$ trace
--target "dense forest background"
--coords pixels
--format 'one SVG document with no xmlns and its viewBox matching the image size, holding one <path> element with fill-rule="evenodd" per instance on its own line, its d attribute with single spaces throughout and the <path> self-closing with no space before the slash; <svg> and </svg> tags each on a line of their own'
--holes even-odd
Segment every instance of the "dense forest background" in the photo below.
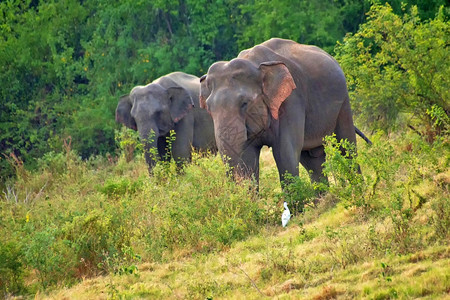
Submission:
<svg viewBox="0 0 450 300">
<path fill-rule="evenodd" d="M 128 93 L 133 86 L 147 83 L 169 72 L 182 71 L 200 76 L 206 72 L 210 64 L 219 60 L 229 60 L 243 50 L 272 37 L 289 38 L 301 43 L 318 45 L 337 57 L 347 75 L 357 122 L 366 129 L 394 130 L 402 119 L 405 126 L 425 134 L 430 139 L 448 129 L 449 100 L 449 3 L 445 0 L 390 0 L 388 5 L 378 5 L 370 0 L 289 1 L 285 0 L 262 1 L 216 0 L 117 1 L 93 0 L 8 0 L 0 2 L 0 163 L 2 182 L 14 173 L 13 165 L 23 163 L 29 168 L 35 168 L 40 157 L 49 152 L 60 152 L 67 143 L 83 158 L 97 155 L 114 154 L 116 150 L 115 132 L 120 126 L 114 122 L 114 112 L 119 96 Z"/>
</svg>

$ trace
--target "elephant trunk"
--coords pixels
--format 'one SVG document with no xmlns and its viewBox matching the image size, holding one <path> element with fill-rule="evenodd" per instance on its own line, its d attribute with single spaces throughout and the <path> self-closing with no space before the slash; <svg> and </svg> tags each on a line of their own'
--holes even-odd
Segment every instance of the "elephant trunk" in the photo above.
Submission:
<svg viewBox="0 0 450 300">
<path fill-rule="evenodd" d="M 150 174 L 152 170 L 156 164 L 159 158 L 158 151 L 158 143 L 159 131 L 155 125 L 151 127 L 140 130 L 140 138 L 142 143 L 144 147 L 144 154 L 145 158 L 148 168 Z"/>
<path fill-rule="evenodd" d="M 247 136 L 247 131 L 244 122 L 240 122 L 234 118 L 231 118 L 232 122 L 219 123 L 215 121 L 215 130 L 217 147 L 224 161 L 230 167 L 229 174 L 236 178 L 242 177 L 249 178 L 257 175 L 253 161 L 248 159 Z"/>
</svg>

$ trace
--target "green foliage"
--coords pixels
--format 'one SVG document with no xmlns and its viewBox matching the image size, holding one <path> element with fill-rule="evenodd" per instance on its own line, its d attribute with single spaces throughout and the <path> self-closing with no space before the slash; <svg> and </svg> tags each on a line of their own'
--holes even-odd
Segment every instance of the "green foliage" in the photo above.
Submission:
<svg viewBox="0 0 450 300">
<path fill-rule="evenodd" d="M 442 182 L 448 180 L 448 149 L 446 139 L 439 139 L 430 145 L 418 136 L 401 136 L 403 143 L 394 147 L 391 141 L 379 134 L 372 137 L 373 145 L 360 148 L 357 155 L 352 145 L 345 141 L 338 141 L 332 136 L 326 138 L 325 152 L 327 156 L 324 165 L 324 172 L 330 179 L 329 192 L 340 200 L 342 205 L 349 209 L 355 209 L 361 212 L 361 217 L 365 219 L 370 215 L 374 216 L 379 225 L 369 228 L 368 237 L 375 249 L 381 252 L 407 253 L 420 247 L 424 243 L 448 238 L 447 228 L 449 208 L 445 200 L 448 196 L 448 190 Z M 422 224 L 419 217 L 425 206 L 428 210 L 432 230 L 427 224 Z M 362 169 L 363 173 L 357 173 L 359 165 Z M 434 178 L 441 180 L 433 179 L 424 182 L 424 178 Z M 354 159 L 349 159 L 349 155 Z M 342 150 L 346 151 L 343 155 Z M 424 191 L 423 186 L 427 187 Z"/>
<path fill-rule="evenodd" d="M 0 63 L 2 70 L 0 77 L 1 88 L 0 93 L 0 125 L 1 131 L 0 148 L 3 153 L 14 152 L 17 156 L 30 163 L 49 149 L 48 140 L 53 138 L 56 134 L 61 132 L 60 127 L 67 124 L 67 117 L 77 106 L 77 101 L 67 101 L 83 90 L 74 83 L 82 68 L 75 60 L 79 57 L 78 48 L 83 32 L 80 27 L 87 14 L 86 10 L 74 1 L 63 1 L 40 3 L 38 11 L 35 7 L 21 1 L 5 1 L 0 4 L 0 14 L 2 21 L 0 56 Z"/>
<path fill-rule="evenodd" d="M 295 177 L 286 172 L 285 177 L 287 183 L 284 183 L 283 190 L 280 196 L 287 202 L 290 209 L 291 213 L 302 212 L 305 206 L 313 206 L 313 203 L 322 187 L 322 184 L 312 184 L 309 180 L 305 180 L 305 178 L 299 177 Z"/>
<path fill-rule="evenodd" d="M 30 231 L 30 240 L 26 243 L 25 243 L 23 252 L 25 260 L 29 266 L 36 270 L 38 279 L 40 284 L 43 289 L 46 289 L 49 285 L 57 283 L 62 278 L 67 278 L 71 276 L 72 266 L 76 263 L 74 260 L 73 253 L 68 245 L 67 241 L 58 238 L 59 233 L 56 228 L 49 227 L 42 231 L 35 232 L 34 226 L 29 225 L 27 229 Z"/>
<path fill-rule="evenodd" d="M 115 130 L 115 139 L 121 154 L 125 159 L 127 163 L 131 161 L 134 157 L 134 153 L 136 149 L 142 151 L 142 145 L 139 141 L 139 136 L 138 132 L 127 128 L 123 126 L 120 130 Z"/>
<path fill-rule="evenodd" d="M 141 258 L 139 255 L 135 254 L 132 248 L 128 246 L 124 246 L 121 250 L 121 254 L 115 253 L 112 256 L 107 252 L 103 254 L 104 257 L 102 262 L 99 263 L 99 267 L 105 270 L 109 273 L 120 275 L 124 275 L 131 274 L 138 275 L 138 269 L 135 263 L 141 262 Z"/>
<path fill-rule="evenodd" d="M 7 296 L 19 293 L 24 291 L 25 287 L 24 280 L 24 269 L 23 262 L 21 258 L 22 252 L 19 243 L 12 241 L 0 241 L 0 296 L 3 298 L 7 298 Z"/>
<path fill-rule="evenodd" d="M 134 181 L 127 178 L 117 178 L 119 179 L 107 180 L 104 185 L 98 188 L 101 193 L 106 195 L 106 196 L 119 198 L 128 194 L 131 195 L 135 194 L 138 191 L 142 189 L 143 185 L 143 178 L 139 178 L 138 180 Z"/>
<path fill-rule="evenodd" d="M 332 136 L 328 136 L 324 138 L 325 146 L 326 160 L 323 171 L 326 177 L 330 178 L 331 184 L 329 188 L 329 191 L 339 197 L 339 198 L 347 207 L 351 206 L 364 207 L 368 205 L 365 196 L 366 187 L 363 176 L 359 171 L 359 165 L 358 163 L 355 146 L 346 140 L 337 141 L 337 140 L 334 134 Z"/>
<path fill-rule="evenodd" d="M 432 204 L 432 208 L 434 212 L 431 222 L 431 224 L 434 228 L 435 234 L 435 238 L 438 240 L 442 239 L 443 240 L 449 240 L 450 236 L 450 204 L 448 200 L 444 198 L 439 198 L 434 202 Z"/>
<path fill-rule="evenodd" d="M 249 24 L 243 28 L 242 36 L 238 41 L 241 49 L 247 48 L 273 37 L 277 37 L 291 39 L 304 44 L 312 44 L 324 48 L 327 52 L 332 52 L 333 48 L 337 41 L 342 39 L 346 32 L 351 31 L 355 31 L 364 18 L 364 12 L 369 8 L 369 1 L 288 1 L 284 0 L 274 1 L 260 1 L 256 0 L 247 3 L 240 6 L 242 13 L 250 19 Z"/>
<path fill-rule="evenodd" d="M 435 104 L 433 104 L 430 108 L 426 110 L 426 112 L 429 116 L 438 135 L 442 133 L 447 134 L 449 133 L 450 127 L 450 118 L 447 114 L 443 108 Z"/>
<path fill-rule="evenodd" d="M 100 201 L 98 209 L 92 209 L 89 211 L 73 212 L 68 216 L 63 229 L 64 237 L 70 244 L 72 248 L 75 252 L 79 262 L 77 269 L 80 275 L 87 274 L 96 274 L 101 271 L 108 272 L 112 270 L 119 272 L 121 268 L 125 268 L 124 263 L 128 260 L 133 260 L 139 258 L 134 254 L 131 244 L 134 234 L 134 229 L 137 224 L 137 220 L 133 219 L 135 204 L 130 199 L 128 194 L 120 199 L 118 193 L 112 193 L 110 198 L 114 203 Z"/>
<path fill-rule="evenodd" d="M 448 119 L 450 94 L 450 64 L 447 58 L 450 35 L 450 28 L 442 6 L 435 18 L 426 22 L 421 22 L 417 8 L 412 6 L 409 13 L 405 13 L 401 16 L 395 14 L 389 5 L 373 5 L 368 14 L 368 21 L 362 25 L 356 34 L 348 34 L 343 43 L 338 43 L 336 50 L 336 57 L 346 73 L 353 109 L 358 120 L 363 123 L 367 123 L 371 128 L 392 129 L 401 122 L 405 123 L 402 116 L 407 116 L 406 125 L 414 127 L 416 123 L 432 127 L 438 112 L 440 120 Z"/>
<path fill-rule="evenodd" d="M 208 251 L 229 245 L 235 241 L 240 240 L 257 230 L 257 225 L 267 221 L 261 202 L 256 199 L 256 191 L 247 184 L 241 186 L 225 177 L 225 167 L 219 167 L 219 158 L 213 159 L 201 158 L 194 155 L 194 164 L 185 167 L 183 173 L 184 180 L 180 182 L 174 162 L 157 164 L 153 171 L 154 178 L 157 190 L 164 191 L 164 198 L 150 204 L 149 216 L 151 223 L 147 227 L 145 236 L 148 248 L 156 260 L 164 253 L 164 249 L 196 249 L 200 251 Z"/>
</svg>

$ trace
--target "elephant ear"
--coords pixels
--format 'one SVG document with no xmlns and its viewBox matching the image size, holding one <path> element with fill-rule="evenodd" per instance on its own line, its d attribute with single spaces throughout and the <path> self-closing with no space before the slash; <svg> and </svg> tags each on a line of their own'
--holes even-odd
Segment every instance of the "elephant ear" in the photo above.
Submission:
<svg viewBox="0 0 450 300">
<path fill-rule="evenodd" d="M 126 126 L 131 129 L 136 130 L 137 130 L 137 126 L 135 121 L 131 114 L 132 103 L 129 95 L 126 95 L 121 97 L 116 109 L 115 118 L 116 122 L 124 124 Z"/>
<path fill-rule="evenodd" d="M 194 107 L 194 103 L 192 98 L 185 88 L 179 87 L 169 87 L 168 91 L 170 102 L 170 112 L 172 120 L 176 123 L 186 116 L 189 111 Z"/>
<path fill-rule="evenodd" d="M 210 90 L 208 89 L 206 79 L 207 75 L 205 73 L 200 79 L 200 92 L 199 97 L 200 107 L 203 109 L 207 109 L 206 103 L 206 99 L 208 98 L 210 94 Z"/>
<path fill-rule="evenodd" d="M 276 60 L 271 62 L 266 62 L 262 63 L 259 67 L 262 72 L 263 78 L 263 92 L 267 97 L 266 101 L 269 108 L 272 116 L 274 119 L 278 119 L 279 115 L 279 109 L 281 105 L 284 101 L 292 92 L 296 87 L 293 79 L 291 74 L 285 64 Z"/>
</svg>

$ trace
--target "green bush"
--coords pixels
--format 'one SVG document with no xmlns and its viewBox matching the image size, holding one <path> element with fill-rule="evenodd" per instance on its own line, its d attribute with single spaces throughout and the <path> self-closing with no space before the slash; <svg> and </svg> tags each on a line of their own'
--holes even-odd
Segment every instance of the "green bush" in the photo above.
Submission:
<svg viewBox="0 0 450 300">
<path fill-rule="evenodd" d="M 299 177 L 295 177 L 288 173 L 286 173 L 285 178 L 287 183 L 283 185 L 283 190 L 280 195 L 288 204 L 288 206 L 292 214 L 303 211 L 305 206 L 313 206 L 315 200 L 319 194 L 319 192 L 324 190 L 325 188 L 322 183 L 311 183 L 311 181 L 300 176 Z"/>
<path fill-rule="evenodd" d="M 194 154 L 193 163 L 186 166 L 181 177 L 176 175 L 176 164 L 172 163 L 171 171 L 164 173 L 157 171 L 163 164 L 158 164 L 155 168 L 154 174 L 158 174 L 151 178 L 152 183 L 144 193 L 160 195 L 160 199 L 149 202 L 149 218 L 150 224 L 146 226 L 146 234 L 147 246 L 153 254 L 154 259 L 160 257 L 166 248 L 174 250 L 183 248 L 207 251 L 224 247 L 244 238 L 256 231 L 259 225 L 269 221 L 265 211 L 268 207 L 266 203 L 260 201 L 254 188 L 248 183 L 238 184 L 225 176 L 226 171 L 219 158 L 203 158 Z M 165 174 L 164 178 L 160 177 Z"/>
<path fill-rule="evenodd" d="M 143 188 L 143 177 L 139 177 L 137 181 L 131 181 L 129 178 L 107 179 L 103 186 L 98 187 L 99 191 L 107 196 L 117 198 L 123 197 L 127 194 L 132 195 Z"/>
<path fill-rule="evenodd" d="M 362 219 L 373 218 L 378 222 L 378 226 L 369 228 L 368 237 L 374 248 L 381 252 L 408 253 L 421 248 L 423 244 L 433 241 L 445 241 L 448 236 L 448 206 L 444 200 L 449 194 L 444 184 L 432 178 L 442 178 L 442 182 L 447 181 L 446 168 L 448 164 L 448 151 L 445 147 L 446 139 L 438 139 L 431 145 L 415 134 L 411 135 L 404 134 L 396 138 L 388 139 L 380 133 L 372 137 L 373 145 L 360 147 L 357 156 L 353 146 L 344 141 L 339 142 L 332 136 L 326 138 L 325 151 L 327 155 L 323 170 L 330 180 L 329 193 L 338 198 L 341 204 L 347 208 L 361 208 L 360 212 Z M 429 214 L 430 222 L 425 224 L 418 217 L 423 214 Z M 342 155 L 341 149 L 348 150 L 347 154 Z M 352 153 L 353 159 L 348 159 L 348 153 Z M 362 173 L 356 172 L 361 165 Z"/>
<path fill-rule="evenodd" d="M 66 222 L 62 230 L 63 236 L 73 250 L 78 262 L 77 269 L 79 276 L 96 274 L 100 272 L 108 272 L 116 267 L 122 257 L 127 257 L 127 253 L 124 253 L 124 249 L 132 249 L 131 245 L 135 232 L 134 228 L 137 224 L 137 221 L 133 219 L 133 204 L 130 199 L 126 198 L 118 199 L 119 194 L 113 194 L 110 199 L 115 202 L 102 202 L 102 209 L 96 209 L 73 216 L 72 220 Z"/>
<path fill-rule="evenodd" d="M 139 140 L 139 136 L 138 132 L 130 129 L 124 126 L 119 130 L 115 130 L 115 137 L 116 143 L 120 151 L 120 155 L 124 157 L 127 163 L 131 161 L 134 157 L 135 153 L 135 150 L 139 150 L 136 152 L 141 153 L 143 149 L 142 145 Z"/>
<path fill-rule="evenodd" d="M 138 275 L 138 267 L 135 265 L 141 261 L 141 257 L 133 252 L 135 251 L 131 247 L 127 246 L 123 246 L 120 253 L 115 253 L 111 254 L 107 252 L 104 252 L 102 261 L 97 266 L 109 273 L 120 275 L 124 275 L 131 274 Z"/>
<path fill-rule="evenodd" d="M 49 170 L 51 171 L 53 175 L 61 175 L 65 173 L 67 169 L 66 166 L 66 157 L 62 152 L 56 153 L 52 151 L 46 153 L 39 159 L 38 160 L 37 164 L 39 169 L 43 171 L 44 170 Z"/>
<path fill-rule="evenodd" d="M 38 279 L 42 289 L 46 289 L 50 285 L 55 284 L 65 279 L 73 277 L 72 276 L 73 267 L 76 263 L 72 250 L 66 240 L 60 239 L 60 233 L 55 227 L 49 227 L 42 231 L 34 232 L 35 228 L 29 224 L 30 236 L 24 245 L 23 254 L 27 265 L 36 270 Z"/>
<path fill-rule="evenodd" d="M 367 187 L 364 178 L 360 172 L 359 168 L 359 160 L 357 155 L 355 146 L 346 140 L 337 141 L 335 134 L 324 138 L 326 158 L 324 165 L 323 174 L 328 177 L 330 181 L 329 191 L 337 196 L 347 207 L 352 206 L 367 208 L 370 204 L 367 201 L 366 197 Z"/>
<path fill-rule="evenodd" d="M 22 256 L 22 249 L 19 243 L 14 241 L 4 241 L 0 240 L 0 296 L 3 298 L 8 298 L 9 295 L 13 295 L 18 294 L 25 291 L 24 273 L 25 273 Z"/>
<path fill-rule="evenodd" d="M 447 58 L 450 35 L 449 23 L 442 6 L 434 19 L 427 21 L 421 21 L 417 7 L 413 5 L 408 13 L 404 12 L 403 16 L 395 14 L 388 4 L 384 5 L 374 4 L 368 14 L 368 21 L 362 25 L 356 33 L 347 35 L 343 42 L 338 44 L 335 49 L 337 59 L 345 72 L 350 92 L 351 103 L 356 116 L 356 121 L 367 124 L 374 129 L 394 130 L 399 124 L 427 133 L 429 140 L 433 139 L 435 134 L 444 130 L 444 126 L 448 127 L 448 123 L 439 123 L 438 128 L 432 129 L 437 120 L 448 120 L 450 97 L 450 63 Z"/>
<path fill-rule="evenodd" d="M 444 197 L 440 197 L 432 203 L 432 209 L 434 213 L 431 220 L 431 223 L 434 228 L 434 238 L 438 241 L 442 240 L 443 241 L 450 241 L 450 202 Z"/>
</svg>

